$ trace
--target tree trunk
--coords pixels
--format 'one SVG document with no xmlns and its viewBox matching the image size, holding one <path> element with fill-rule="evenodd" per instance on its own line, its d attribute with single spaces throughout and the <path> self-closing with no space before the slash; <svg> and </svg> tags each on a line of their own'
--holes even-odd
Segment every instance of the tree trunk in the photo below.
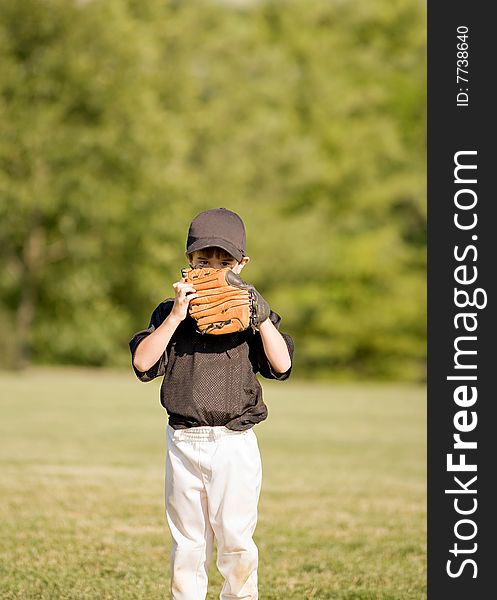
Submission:
<svg viewBox="0 0 497 600">
<path fill-rule="evenodd" d="M 24 368 L 30 364 L 32 355 L 32 333 L 35 316 L 38 285 L 43 264 L 45 241 L 45 232 L 41 224 L 39 214 L 34 214 L 32 221 L 32 226 L 24 245 L 21 261 L 23 266 L 23 273 L 20 298 L 16 316 L 17 343 L 16 356 L 16 367 L 20 369 Z"/>
</svg>

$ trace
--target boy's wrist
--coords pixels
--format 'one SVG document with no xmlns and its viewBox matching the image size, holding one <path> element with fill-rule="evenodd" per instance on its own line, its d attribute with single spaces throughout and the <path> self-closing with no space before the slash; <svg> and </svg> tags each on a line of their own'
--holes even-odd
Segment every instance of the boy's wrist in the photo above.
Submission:
<svg viewBox="0 0 497 600">
<path fill-rule="evenodd" d="M 269 317 L 262 322 L 258 325 L 257 329 L 260 331 L 269 328 L 267 327 L 271 327 L 271 323 L 272 323 Z"/>
<path fill-rule="evenodd" d="M 181 322 L 183 319 L 173 311 L 168 315 L 168 316 L 164 322 L 166 322 L 166 321 L 170 324 L 177 327 Z"/>
</svg>

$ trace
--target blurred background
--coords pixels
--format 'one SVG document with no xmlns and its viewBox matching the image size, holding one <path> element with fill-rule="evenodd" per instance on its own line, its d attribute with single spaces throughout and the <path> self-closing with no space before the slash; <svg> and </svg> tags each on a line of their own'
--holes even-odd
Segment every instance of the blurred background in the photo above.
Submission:
<svg viewBox="0 0 497 600">
<path fill-rule="evenodd" d="M 147 325 L 153 309 L 168 296 L 186 263 L 185 244 L 190 219 L 205 209 L 224 206 L 239 213 L 246 223 L 250 261 L 242 275 L 263 293 L 296 343 L 294 372 L 288 383 L 262 381 L 270 418 L 256 428 L 265 469 L 255 538 L 260 550 L 260 595 L 265 600 L 421 600 L 426 597 L 425 293 L 426 215 L 425 186 L 426 6 L 419 0 L 0 0 L 0 521 L 0 597 L 4 600 L 156 600 L 168 598 L 170 538 L 164 516 L 163 495 L 166 414 L 159 403 L 160 378 L 144 386 L 132 374 L 128 340 Z M 222 579 L 213 566 L 208 600 L 217 599 Z"/>
<path fill-rule="evenodd" d="M 250 263 L 243 276 L 256 285 L 283 319 L 282 328 L 294 336 L 297 348 L 294 376 L 304 378 L 425 380 L 425 5 L 421 0 L 27 0 L 0 0 L 0 264 L 0 365 L 9 368 L 45 364 L 129 367 L 128 341 L 134 332 L 147 326 L 152 309 L 169 296 L 183 266 L 186 235 L 190 220 L 201 210 L 222 206 L 238 212 L 246 222 Z"/>
</svg>

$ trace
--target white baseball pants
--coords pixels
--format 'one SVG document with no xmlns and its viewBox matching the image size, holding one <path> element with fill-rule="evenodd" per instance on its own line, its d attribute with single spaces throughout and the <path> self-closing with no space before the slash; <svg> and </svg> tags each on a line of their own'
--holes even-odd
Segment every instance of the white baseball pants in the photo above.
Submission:
<svg viewBox="0 0 497 600">
<path fill-rule="evenodd" d="M 217 566 L 224 579 L 220 600 L 254 600 L 258 599 L 257 582 L 258 550 L 252 538 L 257 523 L 257 506 L 260 493 L 262 474 L 261 460 L 256 435 L 252 429 L 241 432 L 229 430 L 225 427 L 199 427 L 175 430 L 167 425 L 166 490 L 166 514 L 173 541 L 171 553 L 171 586 L 172 600 L 205 600 L 208 581 L 208 570 L 215 537 L 218 547 Z"/>
</svg>

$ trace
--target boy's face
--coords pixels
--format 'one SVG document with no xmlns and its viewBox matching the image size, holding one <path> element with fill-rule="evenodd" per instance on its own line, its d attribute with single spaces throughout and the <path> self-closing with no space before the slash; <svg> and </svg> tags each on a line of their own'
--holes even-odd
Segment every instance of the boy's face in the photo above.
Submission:
<svg viewBox="0 0 497 600">
<path fill-rule="evenodd" d="M 189 257 L 190 265 L 193 268 L 199 268 L 208 267 L 220 269 L 228 267 L 238 275 L 249 260 L 249 257 L 243 257 L 241 261 L 237 262 L 235 258 L 221 248 L 213 247 L 209 247 L 192 253 Z"/>
</svg>

